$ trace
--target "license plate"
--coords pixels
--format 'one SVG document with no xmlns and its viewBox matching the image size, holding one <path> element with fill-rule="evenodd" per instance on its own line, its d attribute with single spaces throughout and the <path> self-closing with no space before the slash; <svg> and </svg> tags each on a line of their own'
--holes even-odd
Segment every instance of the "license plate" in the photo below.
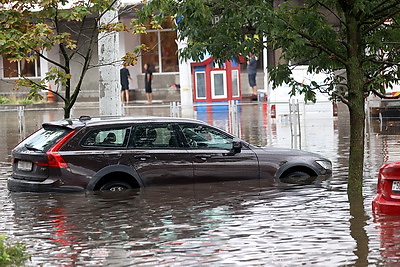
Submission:
<svg viewBox="0 0 400 267">
<path fill-rule="evenodd" d="M 400 181 L 393 181 L 392 186 L 392 191 L 400 191 Z"/>
<path fill-rule="evenodd" d="M 31 171 L 32 169 L 32 162 L 26 161 L 18 161 L 17 166 L 18 169 L 20 170 L 27 171 Z"/>
</svg>

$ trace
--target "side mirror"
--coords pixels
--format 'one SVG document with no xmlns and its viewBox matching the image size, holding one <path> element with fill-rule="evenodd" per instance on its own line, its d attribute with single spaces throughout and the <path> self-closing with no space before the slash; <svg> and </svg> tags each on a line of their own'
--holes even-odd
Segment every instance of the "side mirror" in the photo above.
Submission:
<svg viewBox="0 0 400 267">
<path fill-rule="evenodd" d="M 238 138 L 234 138 L 232 141 L 232 146 L 231 153 L 233 154 L 240 153 L 242 148 L 242 141 Z"/>
</svg>

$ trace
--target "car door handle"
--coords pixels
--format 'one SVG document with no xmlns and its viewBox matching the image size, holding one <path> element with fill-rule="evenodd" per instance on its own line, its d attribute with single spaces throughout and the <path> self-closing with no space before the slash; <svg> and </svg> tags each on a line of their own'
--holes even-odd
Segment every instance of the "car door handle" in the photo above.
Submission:
<svg viewBox="0 0 400 267">
<path fill-rule="evenodd" d="M 213 156 L 209 155 L 198 155 L 194 157 L 196 157 L 196 158 L 201 160 L 204 161 L 205 161 Z"/>
<path fill-rule="evenodd" d="M 120 152 L 114 152 L 104 151 L 103 154 L 106 155 L 111 156 L 109 155 L 116 156 L 120 156 L 123 154 Z"/>
<path fill-rule="evenodd" d="M 149 155 L 137 155 L 133 157 L 136 159 L 140 159 L 138 160 L 144 161 L 151 158 L 151 156 Z"/>
</svg>

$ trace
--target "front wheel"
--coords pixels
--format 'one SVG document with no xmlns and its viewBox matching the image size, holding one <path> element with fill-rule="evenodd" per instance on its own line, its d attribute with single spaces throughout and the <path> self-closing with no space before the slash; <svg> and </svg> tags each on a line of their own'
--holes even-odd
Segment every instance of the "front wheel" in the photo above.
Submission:
<svg viewBox="0 0 400 267">
<path fill-rule="evenodd" d="M 115 192 L 129 190 L 127 189 L 132 189 L 132 186 L 128 183 L 121 181 L 112 181 L 110 182 L 109 182 L 100 187 L 100 190 L 107 191 L 111 191 Z"/>
<path fill-rule="evenodd" d="M 307 184 L 312 183 L 315 177 L 313 177 L 309 174 L 305 172 L 301 171 L 294 171 L 287 174 L 280 178 L 281 182 L 285 183 L 296 184 Z"/>
</svg>

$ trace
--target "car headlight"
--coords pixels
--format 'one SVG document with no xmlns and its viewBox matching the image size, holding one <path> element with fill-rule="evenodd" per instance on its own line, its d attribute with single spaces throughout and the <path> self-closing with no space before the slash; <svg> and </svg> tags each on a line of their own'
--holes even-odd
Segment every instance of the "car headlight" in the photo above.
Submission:
<svg viewBox="0 0 400 267">
<path fill-rule="evenodd" d="M 332 163 L 330 161 L 326 160 L 316 160 L 316 163 L 319 165 L 323 168 L 327 170 L 331 170 L 332 168 Z"/>
</svg>

